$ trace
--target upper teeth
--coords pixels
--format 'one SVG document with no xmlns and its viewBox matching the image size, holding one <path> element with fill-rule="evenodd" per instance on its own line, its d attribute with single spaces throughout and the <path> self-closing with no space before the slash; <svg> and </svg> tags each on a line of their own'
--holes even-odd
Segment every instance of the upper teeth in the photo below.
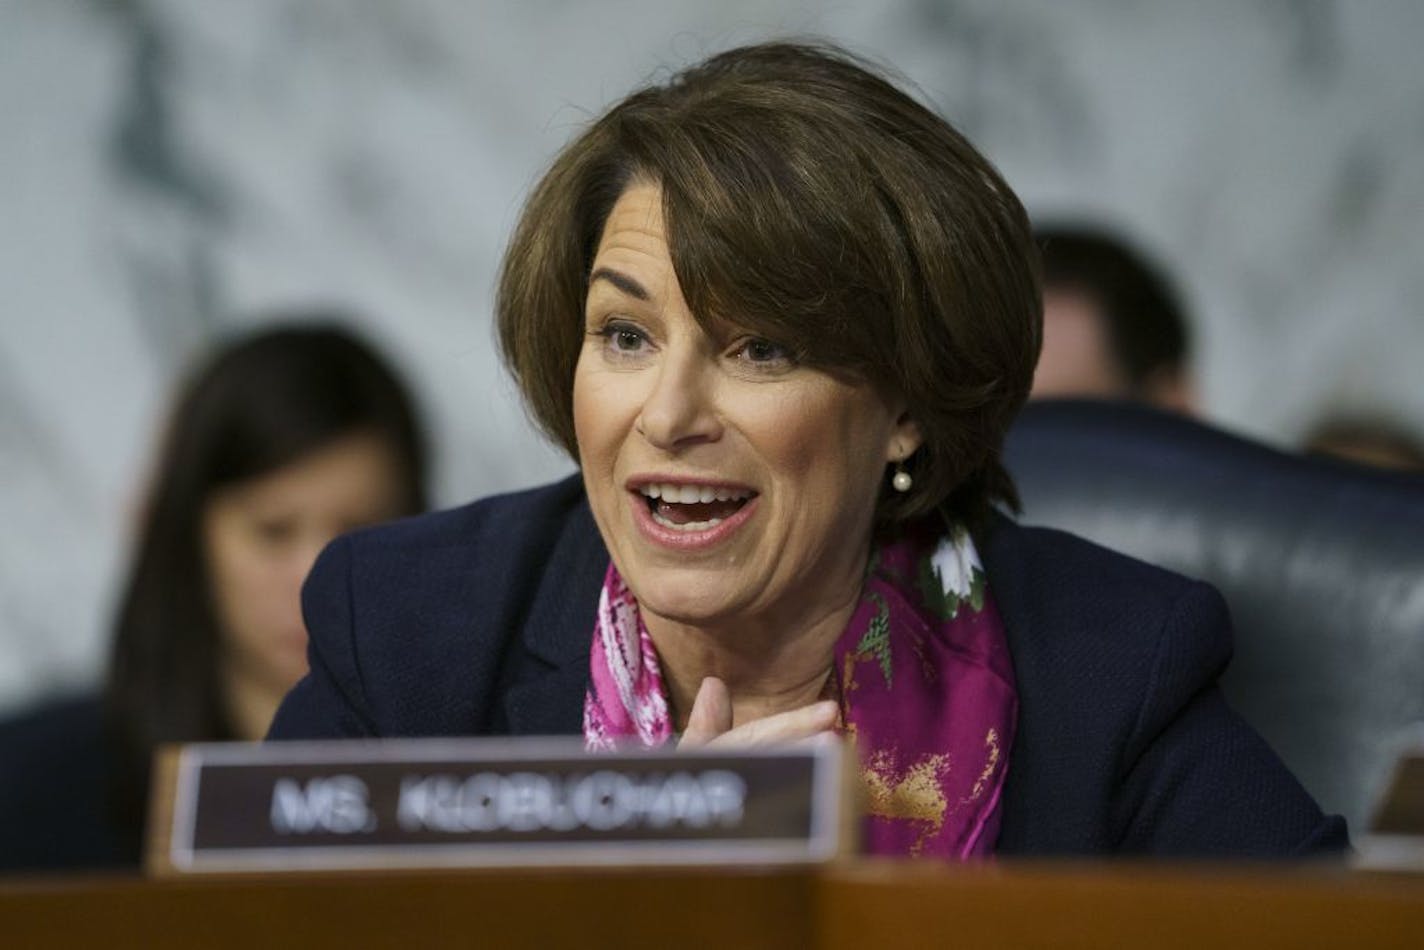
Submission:
<svg viewBox="0 0 1424 950">
<path fill-rule="evenodd" d="M 646 497 L 663 500 L 668 503 L 692 504 L 748 498 L 753 493 L 749 490 L 707 486 L 663 484 L 650 484 L 642 487 L 641 491 Z"/>
</svg>

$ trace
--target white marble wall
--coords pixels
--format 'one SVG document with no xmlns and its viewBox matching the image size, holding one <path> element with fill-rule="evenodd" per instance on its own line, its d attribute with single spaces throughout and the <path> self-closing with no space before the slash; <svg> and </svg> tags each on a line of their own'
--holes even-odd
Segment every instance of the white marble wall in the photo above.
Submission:
<svg viewBox="0 0 1424 950">
<path fill-rule="evenodd" d="M 1175 265 L 1199 321 L 1201 377 L 1210 414 L 1231 427 L 1287 443 L 1326 402 L 1385 407 L 1424 428 L 1424 307 L 1424 73 L 1416 47 L 1424 34 L 1424 5 L 1408 0 L 1056 0 L 920 0 L 884 3 L 652 0 L 598 3 L 339 0 L 16 0 L 0 4 L 0 626 L 0 708 L 97 675 L 128 521 L 169 385 L 193 349 L 256 307 L 330 301 L 352 305 L 415 381 L 439 444 L 438 498 L 446 503 L 551 477 L 570 467 L 531 434 L 493 355 L 489 317 L 492 278 L 506 233 L 534 174 L 584 118 L 650 75 L 732 44 L 787 32 L 830 36 L 897 66 L 987 151 L 1037 212 L 1084 213 L 1118 224 Z"/>
</svg>

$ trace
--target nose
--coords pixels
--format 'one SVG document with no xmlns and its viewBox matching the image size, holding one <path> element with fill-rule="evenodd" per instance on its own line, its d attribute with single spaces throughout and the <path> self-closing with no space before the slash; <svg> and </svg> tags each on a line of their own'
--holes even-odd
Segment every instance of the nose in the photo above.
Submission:
<svg viewBox="0 0 1424 950">
<path fill-rule="evenodd" d="M 716 441 L 721 435 L 721 420 L 716 408 L 715 379 L 706 357 L 691 347 L 681 352 L 667 354 L 655 369 L 652 385 L 641 408 L 636 427 L 650 444 L 666 451 L 676 451 L 697 444 Z"/>
</svg>

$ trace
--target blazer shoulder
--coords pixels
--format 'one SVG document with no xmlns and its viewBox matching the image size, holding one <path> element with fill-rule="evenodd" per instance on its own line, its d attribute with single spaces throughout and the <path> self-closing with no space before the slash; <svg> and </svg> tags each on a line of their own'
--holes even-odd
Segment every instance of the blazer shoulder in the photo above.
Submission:
<svg viewBox="0 0 1424 950">
<path fill-rule="evenodd" d="M 549 485 L 483 498 L 458 507 L 423 514 L 356 530 L 342 537 L 360 557 L 396 556 L 413 551 L 427 553 L 450 547 L 464 548 L 479 547 L 486 541 L 529 546 L 559 531 L 571 515 L 585 504 L 581 480 L 575 475 Z"/>
<path fill-rule="evenodd" d="M 1136 590 L 1147 597 L 1172 597 L 1201 582 L 1169 570 L 1132 557 L 1059 529 L 1018 524 L 1005 518 L 1000 520 L 991 528 L 986 541 L 987 557 L 1011 575 L 1030 573 L 1044 585 L 1061 588 L 1064 594 L 1086 592 L 1108 585 L 1115 593 L 1121 589 Z"/>
<path fill-rule="evenodd" d="M 1176 641 L 1204 673 L 1217 674 L 1229 660 L 1232 648 L 1231 627 L 1225 601 L 1213 586 L 1111 550 L 1057 529 L 1022 526 L 1005 520 L 994 526 L 984 545 L 984 560 L 990 588 L 1004 613 L 1016 659 L 1045 651 L 1057 662 L 1073 654 L 1145 673 L 1158 658 L 1158 651 L 1175 645 L 1162 642 L 1163 636 Z"/>
<path fill-rule="evenodd" d="M 1290 827 L 1263 837 L 1241 836 L 1240 853 L 1279 854 L 1298 844 L 1300 829 L 1321 821 L 1319 812 L 1252 730 L 1227 708 L 1214 684 L 1230 659 L 1232 636 L 1229 616 L 1223 598 L 1209 585 L 1136 560 L 1062 532 L 1000 522 L 986 538 L 981 551 L 991 591 L 1003 617 L 1021 697 L 1019 727 L 1011 756 L 1002 845 L 1012 852 L 1085 853 L 1131 847 L 1185 854 L 1230 851 L 1220 843 L 1241 830 L 1240 823 L 1218 822 L 1194 826 L 1192 818 L 1153 820 L 1148 806 L 1159 787 L 1190 771 L 1193 789 L 1177 798 L 1200 803 L 1222 795 L 1236 806 L 1250 797 L 1250 782 L 1264 781 L 1291 817 Z M 1201 753 L 1201 749 L 1238 750 L 1230 755 Z"/>
<path fill-rule="evenodd" d="M 309 637 L 310 674 L 290 697 L 272 733 L 284 737 L 313 734 L 368 735 L 435 735 L 482 730 L 490 697 L 507 642 L 516 634 L 546 572 L 549 555 L 565 535 L 591 524 L 580 481 L 575 477 L 545 487 L 488 498 L 457 508 L 363 529 L 338 538 L 319 556 L 302 590 L 302 601 Z M 305 724 L 317 718 L 327 720 L 323 726 Z"/>
<path fill-rule="evenodd" d="M 335 540 L 318 558 L 303 588 L 304 608 L 316 615 L 351 613 L 352 624 L 381 626 L 416 621 L 417 628 L 438 634 L 447 632 L 442 621 L 455 622 L 475 616 L 488 616 L 496 603 L 516 599 L 541 574 L 546 554 L 586 505 L 577 476 L 546 486 L 482 499 L 456 508 L 429 513 L 356 530 Z"/>
</svg>

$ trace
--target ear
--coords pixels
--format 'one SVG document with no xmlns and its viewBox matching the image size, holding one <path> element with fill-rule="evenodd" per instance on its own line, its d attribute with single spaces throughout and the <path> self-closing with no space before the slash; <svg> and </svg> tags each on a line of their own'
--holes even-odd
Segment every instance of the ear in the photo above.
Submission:
<svg viewBox="0 0 1424 950">
<path fill-rule="evenodd" d="M 891 430 L 886 445 L 886 462 L 891 463 L 899 462 L 909 458 L 923 443 L 923 437 L 918 423 L 910 417 L 908 411 L 902 411 Z"/>
</svg>

